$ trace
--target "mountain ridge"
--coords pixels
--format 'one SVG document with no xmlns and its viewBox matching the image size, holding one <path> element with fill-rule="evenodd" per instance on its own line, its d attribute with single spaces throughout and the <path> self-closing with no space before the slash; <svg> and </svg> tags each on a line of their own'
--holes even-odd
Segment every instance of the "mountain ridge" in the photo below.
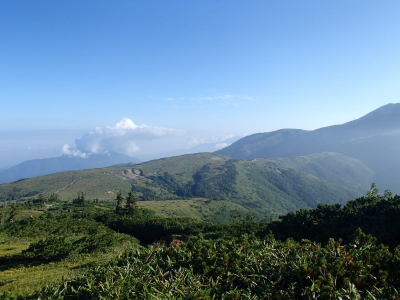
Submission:
<svg viewBox="0 0 400 300">
<path fill-rule="evenodd" d="M 400 103 L 390 103 L 385 105 L 367 114 L 360 118 L 360 119 L 364 119 L 375 118 L 379 116 L 383 116 L 392 114 L 397 113 L 395 114 L 400 114 Z"/>
<path fill-rule="evenodd" d="M 243 138 L 229 146 L 214 153 L 238 159 L 270 158 L 277 157 L 290 157 L 322 152 L 334 152 L 358 159 L 362 161 L 375 172 L 375 182 L 384 189 L 390 189 L 396 192 L 400 192 L 400 180 L 394 182 L 393 178 L 400 178 L 400 172 L 392 166 L 400 166 L 400 122 L 400 104 L 387 104 L 360 118 L 340 125 L 334 125 L 310 131 L 299 129 L 282 129 L 271 132 L 253 134 Z M 387 178 L 392 178 L 390 183 Z M 390 171 L 390 175 L 385 174 Z"/>
</svg>

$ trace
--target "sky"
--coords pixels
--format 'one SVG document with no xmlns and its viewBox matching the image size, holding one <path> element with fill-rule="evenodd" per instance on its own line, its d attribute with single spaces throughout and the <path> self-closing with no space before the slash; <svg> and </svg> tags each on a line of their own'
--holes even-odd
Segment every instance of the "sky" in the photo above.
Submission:
<svg viewBox="0 0 400 300">
<path fill-rule="evenodd" d="M 222 145 L 225 139 L 286 128 L 313 129 L 347 122 L 356 119 L 385 104 L 400 102 L 400 2 L 359 0 L 313 1 L 241 1 L 229 0 L 197 1 L 102 1 L 1 0 L 0 9 L 0 168 L 5 168 L 29 159 L 58 156 L 63 154 L 84 156 L 88 154 L 116 151 L 140 158 L 157 158 L 170 151 L 211 143 Z"/>
</svg>

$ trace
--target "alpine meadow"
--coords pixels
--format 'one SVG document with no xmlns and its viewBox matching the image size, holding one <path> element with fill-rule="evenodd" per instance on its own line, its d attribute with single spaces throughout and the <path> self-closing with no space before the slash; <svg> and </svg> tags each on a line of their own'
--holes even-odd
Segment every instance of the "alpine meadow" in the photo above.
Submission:
<svg viewBox="0 0 400 300">
<path fill-rule="evenodd" d="M 349 0 L 323 1 L 257 1 L 173 1 L 85 0 L 54 1 L 2 0 L 0 7 L 0 299 L 189 300 L 312 300 L 400 300 L 400 17 L 400 1 L 390 0 L 381 2 Z"/>
</svg>

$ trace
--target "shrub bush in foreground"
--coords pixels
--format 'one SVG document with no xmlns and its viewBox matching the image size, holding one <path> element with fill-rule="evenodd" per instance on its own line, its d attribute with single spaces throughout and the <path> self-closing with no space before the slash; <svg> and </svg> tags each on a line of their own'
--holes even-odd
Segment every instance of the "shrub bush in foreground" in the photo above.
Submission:
<svg viewBox="0 0 400 300">
<path fill-rule="evenodd" d="M 351 244 L 345 245 L 331 239 L 325 246 L 305 240 L 297 242 L 290 239 L 285 242 L 279 242 L 270 236 L 264 239 L 246 235 L 230 240 L 205 240 L 202 236 L 192 237 L 186 242 L 175 240 L 169 245 L 157 244 L 126 254 L 118 260 L 109 265 L 96 267 L 86 274 L 74 280 L 47 287 L 34 296 L 44 299 L 55 299 L 59 298 L 74 299 L 90 298 L 95 299 L 399 299 L 400 295 L 397 291 L 399 287 L 400 249 L 396 248 L 392 254 L 386 246 L 376 244 L 374 238 L 365 234 L 358 230 Z"/>
</svg>

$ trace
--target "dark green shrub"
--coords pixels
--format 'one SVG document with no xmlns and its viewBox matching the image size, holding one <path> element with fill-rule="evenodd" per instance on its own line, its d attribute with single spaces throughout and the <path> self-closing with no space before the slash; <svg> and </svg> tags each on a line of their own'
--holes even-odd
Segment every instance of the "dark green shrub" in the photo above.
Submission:
<svg viewBox="0 0 400 300">
<path fill-rule="evenodd" d="M 26 250 L 22 251 L 22 256 L 34 260 L 43 260 L 52 261 L 61 259 L 67 256 L 72 252 L 73 248 L 73 243 L 68 239 L 64 237 L 56 236 L 52 236 L 45 239 L 41 240 L 35 243 L 30 244 L 30 245 Z"/>
<path fill-rule="evenodd" d="M 96 234 L 87 236 L 80 239 L 73 243 L 76 252 L 83 253 L 91 253 L 95 251 L 101 250 L 105 250 L 107 248 L 117 245 L 121 243 L 129 237 L 124 235 L 115 233 L 111 231 L 105 234 Z"/>
</svg>

